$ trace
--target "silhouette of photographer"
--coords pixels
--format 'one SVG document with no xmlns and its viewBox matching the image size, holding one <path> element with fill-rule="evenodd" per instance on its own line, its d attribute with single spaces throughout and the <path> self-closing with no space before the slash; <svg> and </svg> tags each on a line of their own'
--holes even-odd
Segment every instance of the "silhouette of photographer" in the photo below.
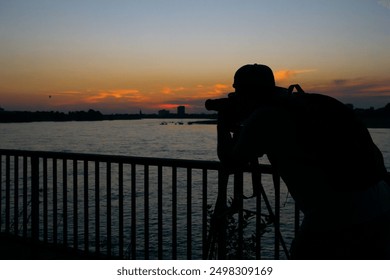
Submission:
<svg viewBox="0 0 390 280">
<path fill-rule="evenodd" d="M 291 246 L 291 259 L 390 259 L 390 185 L 382 154 L 373 142 L 367 129 L 355 116 L 353 111 L 337 100 L 325 95 L 305 93 L 299 89 L 295 94 L 286 89 L 276 86 L 272 70 L 266 65 L 253 64 L 240 67 L 235 74 L 233 86 L 236 90 L 226 98 L 208 101 L 208 109 L 218 111 L 218 156 L 223 164 L 230 167 L 245 165 L 253 159 L 265 155 L 286 184 L 288 189 L 304 216 L 300 231 Z"/>
</svg>

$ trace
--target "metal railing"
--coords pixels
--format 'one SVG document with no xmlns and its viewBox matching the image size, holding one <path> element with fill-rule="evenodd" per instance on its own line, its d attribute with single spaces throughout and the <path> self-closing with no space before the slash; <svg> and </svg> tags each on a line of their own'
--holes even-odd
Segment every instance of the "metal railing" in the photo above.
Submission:
<svg viewBox="0 0 390 280">
<path fill-rule="evenodd" d="M 211 217 L 221 179 L 222 168 L 219 162 L 207 161 L 86 154 L 12 150 L 0 150 L 0 232 L 59 247 L 64 247 L 87 254 L 95 254 L 105 258 L 154 259 L 204 259 L 209 257 L 209 246 L 208 241 Z M 267 214 L 272 216 L 274 253 L 272 257 L 277 259 L 281 257 L 279 250 L 282 246 L 287 258 L 288 254 L 281 234 L 280 223 L 280 179 L 274 173 L 273 182 L 275 190 L 274 203 L 260 204 L 267 196 L 263 193 L 255 199 L 257 212 L 255 249 L 257 258 L 263 258 L 261 242 L 262 221 L 260 213 L 266 205 Z M 243 258 L 243 213 L 241 208 L 238 212 L 238 245 L 236 257 Z M 232 185 L 243 185 L 244 180 L 243 175 L 236 174 Z M 272 174 L 271 166 L 261 164 L 259 172 L 266 174 Z M 226 252 L 222 250 L 217 257 L 226 258 Z M 295 225 L 299 226 L 299 216 L 295 216 Z"/>
</svg>

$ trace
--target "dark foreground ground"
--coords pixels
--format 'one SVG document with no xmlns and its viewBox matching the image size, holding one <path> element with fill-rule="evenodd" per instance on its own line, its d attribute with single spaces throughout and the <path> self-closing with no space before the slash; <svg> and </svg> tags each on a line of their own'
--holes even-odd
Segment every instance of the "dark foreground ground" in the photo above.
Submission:
<svg viewBox="0 0 390 280">
<path fill-rule="evenodd" d="M 0 234 L 0 260 L 83 260 L 104 259 L 101 257 L 97 257 L 91 254 L 86 254 L 81 251 L 76 251 L 68 248 L 54 247 L 54 246 L 41 243 L 34 243 L 31 241 L 16 237 L 4 234 Z"/>
</svg>

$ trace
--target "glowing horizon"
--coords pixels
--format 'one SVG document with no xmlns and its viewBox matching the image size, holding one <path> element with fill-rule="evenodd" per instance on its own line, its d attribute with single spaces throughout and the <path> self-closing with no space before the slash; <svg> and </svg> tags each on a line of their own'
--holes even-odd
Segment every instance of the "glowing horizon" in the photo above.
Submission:
<svg viewBox="0 0 390 280">
<path fill-rule="evenodd" d="M 160 109 L 185 105 L 190 113 L 206 112 L 203 106 L 205 99 L 221 97 L 234 90 L 231 85 L 234 73 L 240 66 L 250 63 L 267 64 L 273 69 L 277 85 L 282 86 L 298 83 L 307 91 L 327 94 L 358 107 L 383 107 L 390 102 L 390 55 L 388 49 L 390 42 L 390 1 L 347 0 L 330 2 L 326 1 L 317 2 L 305 0 L 294 1 L 280 0 L 265 4 L 260 1 L 249 0 L 244 3 L 235 0 L 197 1 L 129 1 L 118 6 L 108 2 L 86 0 L 58 2 L 16 0 L 0 4 L 0 34 L 2 41 L 0 48 L 0 107 L 10 110 L 66 111 L 95 109 L 106 113 L 136 113 L 140 111 L 153 113 Z"/>
</svg>

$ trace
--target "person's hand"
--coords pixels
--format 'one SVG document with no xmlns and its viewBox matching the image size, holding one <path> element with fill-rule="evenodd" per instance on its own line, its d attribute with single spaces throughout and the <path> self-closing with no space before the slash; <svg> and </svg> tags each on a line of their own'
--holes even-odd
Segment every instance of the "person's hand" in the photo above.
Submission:
<svg viewBox="0 0 390 280">
<path fill-rule="evenodd" d="M 230 131 L 231 125 L 231 117 L 229 117 L 229 115 L 222 111 L 219 111 L 218 114 L 217 123 L 217 127 L 218 131 L 223 132 Z"/>
</svg>

